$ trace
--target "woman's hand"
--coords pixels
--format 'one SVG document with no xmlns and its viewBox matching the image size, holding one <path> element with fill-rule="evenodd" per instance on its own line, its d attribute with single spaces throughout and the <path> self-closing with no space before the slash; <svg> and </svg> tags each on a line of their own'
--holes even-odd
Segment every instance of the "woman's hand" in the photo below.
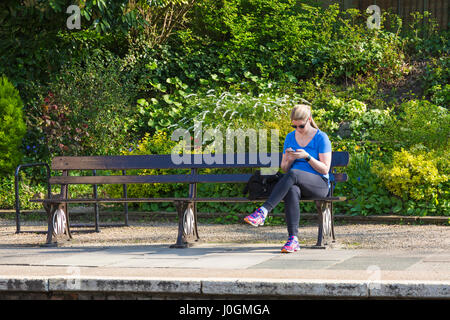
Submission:
<svg viewBox="0 0 450 320">
<path fill-rule="evenodd" d="M 289 170 L 292 165 L 293 162 L 298 159 L 303 159 L 309 156 L 307 152 L 302 149 L 297 149 L 297 151 L 295 151 L 291 148 L 287 148 L 284 153 L 283 156 L 281 165 L 281 169 L 286 172 Z"/>
<path fill-rule="evenodd" d="M 295 159 L 303 159 L 308 157 L 309 156 L 308 152 L 304 151 L 306 150 L 301 149 L 297 149 L 293 155 L 294 157 L 295 155 Z"/>
<path fill-rule="evenodd" d="M 285 153 L 287 156 L 287 160 L 291 160 L 293 161 L 299 159 L 303 159 L 309 156 L 309 155 L 306 151 L 302 149 L 298 149 L 295 151 L 291 148 L 287 148 Z"/>
<path fill-rule="evenodd" d="M 291 148 L 287 148 L 285 151 L 284 155 L 283 153 L 282 161 L 280 166 L 283 171 L 286 172 L 289 170 L 292 164 L 296 159 L 297 158 L 293 155 L 293 151 L 295 151 Z"/>
<path fill-rule="evenodd" d="M 285 152 L 285 156 L 287 161 L 292 162 L 298 158 L 292 153 L 295 151 L 291 148 L 287 148 Z"/>
</svg>

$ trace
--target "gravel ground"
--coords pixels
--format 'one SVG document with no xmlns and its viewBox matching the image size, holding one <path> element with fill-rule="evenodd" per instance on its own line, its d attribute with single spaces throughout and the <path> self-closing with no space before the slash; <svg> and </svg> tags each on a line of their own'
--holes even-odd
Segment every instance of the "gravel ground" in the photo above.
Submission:
<svg viewBox="0 0 450 320">
<path fill-rule="evenodd" d="M 370 224 L 342 224 L 334 226 L 337 242 L 336 247 L 348 249 L 383 249 L 387 248 L 408 250 L 415 249 L 432 250 L 430 249 L 450 250 L 450 227 L 437 225 L 404 225 Z M 102 227 L 100 233 L 95 233 L 92 228 L 73 228 L 72 233 L 73 237 L 72 241 L 65 241 L 66 237 L 61 237 L 60 245 L 65 247 L 78 246 L 110 246 L 139 245 L 160 243 L 173 244 L 177 236 L 177 224 L 173 222 L 166 222 L 159 221 L 150 223 L 143 223 L 131 222 L 129 227 Z M 285 243 L 287 235 L 285 226 L 266 226 L 255 228 L 245 224 L 229 224 L 225 225 L 199 223 L 199 233 L 202 241 L 208 243 Z M 15 222 L 10 220 L 0 220 L 0 246 L 37 246 L 44 243 L 46 236 L 45 232 L 47 228 L 45 222 L 28 222 L 20 228 L 24 233 L 16 234 Z M 299 232 L 299 240 L 302 245 L 307 246 L 314 245 L 317 238 L 317 224 L 300 225 Z"/>
</svg>

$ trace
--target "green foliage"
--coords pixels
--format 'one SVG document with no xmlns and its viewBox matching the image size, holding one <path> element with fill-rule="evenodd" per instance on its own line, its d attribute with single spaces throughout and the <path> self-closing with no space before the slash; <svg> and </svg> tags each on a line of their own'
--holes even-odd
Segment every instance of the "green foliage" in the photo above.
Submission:
<svg viewBox="0 0 450 320">
<path fill-rule="evenodd" d="M 439 31 L 437 22 L 431 18 L 430 12 L 425 11 L 424 13 L 416 12 L 412 12 L 411 15 L 410 25 L 405 27 L 403 31 L 403 37 L 407 40 L 406 43 L 407 49 L 411 55 L 421 58 L 438 57 L 444 54 L 448 54 L 450 49 L 448 40 L 450 31 L 448 30 Z"/>
<path fill-rule="evenodd" d="M 360 14 L 356 9 L 341 13 L 337 4 L 324 9 L 319 5 L 309 5 L 303 1 L 299 2 L 286 0 L 280 1 L 252 0 L 254 1 L 226 1 L 220 4 L 206 1 L 204 5 L 197 5 L 193 21 L 191 36 L 186 38 L 191 40 L 197 38 L 213 48 L 217 45 L 225 50 L 216 50 L 222 66 L 226 66 L 230 70 L 230 74 L 242 74 L 246 72 L 267 77 L 296 82 L 300 79 L 318 75 L 325 75 L 333 79 L 353 78 L 360 74 L 372 73 L 384 81 L 388 81 L 394 76 L 404 73 L 402 67 L 405 59 L 402 48 L 402 43 L 398 35 L 385 30 L 375 32 L 367 29 Z M 201 31 L 195 26 L 202 26 Z"/>
<path fill-rule="evenodd" d="M 6 174 L 11 174 L 21 159 L 22 155 L 19 148 L 26 129 L 22 113 L 23 104 L 18 92 L 5 76 L 0 78 L 0 118 L 1 122 L 0 133 L 0 176 Z"/>
<path fill-rule="evenodd" d="M 22 20 L 16 22 L 7 20 L 11 17 L 17 17 L 21 19 L 28 20 L 33 25 L 44 22 L 51 24 L 46 26 L 39 25 L 48 31 L 64 25 L 69 16 L 66 11 L 69 6 L 74 4 L 79 6 L 82 20 L 81 24 L 85 29 L 90 28 L 96 30 L 97 32 L 118 31 L 125 33 L 131 28 L 143 23 L 142 17 L 139 16 L 136 8 L 130 6 L 130 0 L 124 0 L 109 1 L 105 0 L 80 0 L 75 2 L 67 0 L 24 1 L 20 2 L 12 0 L 5 0 L 2 4 L 2 8 L 7 10 L 4 14 L 4 19 L 11 23 L 15 23 L 16 25 L 25 26 Z M 180 1 L 158 1 L 160 6 L 163 3 L 181 2 Z M 149 1 L 141 0 L 137 4 L 147 3 Z"/>
<path fill-rule="evenodd" d="M 391 116 L 391 109 L 386 107 L 383 103 L 379 103 L 381 108 L 371 108 L 369 103 L 373 101 L 377 103 L 371 96 L 370 99 L 364 98 L 364 95 L 359 92 L 343 91 L 339 88 L 335 88 L 325 87 L 321 85 L 316 86 L 306 82 L 305 87 L 306 97 L 312 101 L 313 109 L 313 115 L 316 122 L 322 130 L 335 139 L 352 139 L 358 141 L 362 141 L 374 139 L 377 132 L 384 129 L 384 126 L 388 121 Z M 367 103 L 354 98 L 364 99 Z"/>
<path fill-rule="evenodd" d="M 40 104 L 33 106 L 29 120 L 32 125 L 40 136 L 44 137 L 50 156 L 61 154 L 70 155 L 113 154 L 129 140 L 132 126 L 135 120 L 135 113 L 131 106 L 135 98 L 136 90 L 127 73 L 121 71 L 121 65 L 120 60 L 107 56 L 103 58 L 92 58 L 86 62 L 64 67 L 54 78 L 48 86 L 48 92 L 41 99 Z"/>
<path fill-rule="evenodd" d="M 411 200 L 419 202 L 425 202 L 430 206 L 434 206 L 439 205 L 440 201 L 448 204 L 449 196 L 449 168 L 438 170 L 437 162 L 443 160 L 438 160 L 438 155 L 419 151 L 413 153 L 402 149 L 401 151 L 395 151 L 393 157 L 392 162 L 388 164 L 377 162 L 372 169 L 382 178 L 384 183 L 390 192 L 406 201 Z"/>
<path fill-rule="evenodd" d="M 48 79 L 49 72 L 54 71 L 54 66 L 60 63 L 62 58 L 56 48 L 60 48 L 57 35 L 59 29 L 64 24 L 63 20 L 65 16 L 61 14 L 59 15 L 54 14 L 51 5 L 54 1 L 41 1 L 37 2 L 25 1 L 5 0 L 0 3 L 0 37 L 2 41 L 0 48 L 0 74 L 6 74 L 19 89 L 22 95 L 28 94 L 24 89 L 29 87 L 30 83 L 44 79 Z M 56 50 L 49 49 L 54 47 Z"/>
<path fill-rule="evenodd" d="M 396 167 L 393 158 L 402 148 L 411 156 L 411 168 L 419 169 L 422 158 L 418 156 L 428 152 L 423 172 L 431 172 L 430 158 L 441 176 L 448 175 L 448 115 L 449 95 L 448 31 L 437 32 L 436 23 L 429 23 L 430 14 L 413 14 L 412 25 L 406 26 L 396 14 L 383 13 L 381 30 L 369 30 L 366 26 L 367 14 L 354 9 L 343 11 L 336 5 L 324 7 L 316 0 L 295 1 L 291 0 L 121 0 L 117 1 L 95 0 L 70 1 L 66 0 L 24 1 L 5 0 L 0 3 L 0 69 L 19 90 L 23 101 L 28 130 L 22 144 L 25 162 L 47 161 L 51 156 L 62 154 L 124 154 L 168 154 L 178 142 L 168 140 L 174 129 L 184 128 L 193 133 L 194 121 L 225 136 L 225 129 L 278 129 L 281 140 L 290 130 L 289 111 L 294 103 L 309 102 L 313 107 L 313 116 L 321 129 L 330 136 L 334 150 L 350 151 L 349 182 L 337 185 L 335 192 L 349 197 L 350 201 L 336 205 L 338 212 L 353 214 L 446 214 L 449 210 L 448 195 L 442 192 L 430 195 L 427 188 L 437 188 L 431 181 L 424 184 L 422 192 L 427 195 L 419 200 L 409 196 L 420 186 L 402 182 L 406 175 L 399 175 L 389 188 L 380 171 Z M 128 186 L 130 197 L 186 196 L 189 190 L 183 185 L 153 184 Z M 198 208 L 202 211 L 228 211 L 227 221 L 236 222 L 235 213 L 253 212 L 254 204 L 203 203 Z M 204 197 L 242 196 L 240 185 L 200 184 L 197 191 Z M 81 9 L 81 30 L 66 28 L 67 6 L 77 3 Z M 100 187 L 100 191 L 118 197 L 122 196 L 122 185 Z M 174 210 L 170 204 L 146 204 L 141 207 L 146 210 Z M 167 170 L 163 172 L 149 171 L 133 171 L 126 174 L 165 174 L 182 172 Z M 207 142 L 193 152 L 211 152 L 211 145 Z M 32 179 L 43 176 L 39 168 L 30 170 Z M 301 204 L 302 212 L 315 210 L 313 204 Z M 72 191 L 81 194 L 91 191 L 77 186 Z M 411 98 L 410 90 L 424 95 Z M 448 182 L 442 181 L 441 190 L 448 189 Z M 403 190 L 404 198 L 396 195 L 397 190 Z M 274 210 L 282 213 L 282 204 Z"/>
<path fill-rule="evenodd" d="M 356 27 L 348 25 L 348 21 L 345 26 L 349 29 L 335 36 L 339 39 L 334 41 L 330 45 L 328 62 L 326 63 L 324 72 L 330 72 L 330 76 L 334 78 L 355 78 L 359 75 L 374 75 L 380 81 L 388 83 L 403 75 L 405 71 L 403 67 L 405 60 L 405 56 L 402 51 L 402 44 L 401 40 L 397 35 L 384 31 L 377 33 L 373 33 L 366 31 L 360 26 Z"/>
<path fill-rule="evenodd" d="M 203 94 L 192 94 L 185 98 L 184 104 L 190 112 L 183 117 L 178 125 L 189 127 L 193 125 L 195 120 L 202 123 L 204 128 L 211 127 L 225 131 L 232 124 L 232 128 L 247 128 L 260 129 L 261 121 L 286 121 L 290 110 L 294 104 L 300 102 L 300 97 L 295 95 L 286 95 L 266 94 L 262 93 L 256 96 L 251 93 L 222 91 L 216 91 L 212 89 Z"/>
<path fill-rule="evenodd" d="M 111 50 L 120 55 L 122 48 L 126 49 L 125 34 L 112 28 L 119 24 L 125 24 L 127 20 L 122 21 L 122 15 L 111 14 L 106 17 L 95 11 L 97 7 L 109 11 L 120 6 L 118 1 L 110 1 L 107 7 L 105 1 L 89 0 L 80 2 L 82 15 L 81 30 L 69 30 L 65 24 L 70 15 L 65 12 L 74 1 L 63 0 L 27 1 L 5 0 L 0 2 L 0 38 L 2 42 L 0 49 L 0 74 L 5 74 L 19 90 L 25 105 L 36 98 L 36 88 L 47 84 L 53 75 L 58 72 L 62 65 L 71 61 L 79 62 L 79 59 L 84 59 L 96 52 Z M 107 24 L 111 27 L 109 34 L 101 33 L 94 31 Z M 87 13 L 93 18 L 89 21 L 84 18 Z M 115 21 L 108 21 L 109 17 Z M 134 24 L 127 24 L 129 28 Z"/>
<path fill-rule="evenodd" d="M 350 150 L 346 148 L 350 153 L 350 164 L 344 171 L 349 175 L 349 181 L 342 183 L 336 183 L 335 194 L 344 195 L 349 199 L 346 203 L 336 203 L 336 209 L 338 213 L 346 213 L 354 215 L 385 214 L 392 210 L 397 213 L 402 209 L 402 202 L 393 198 L 385 188 L 381 179 L 372 170 L 374 164 L 372 159 L 380 155 L 379 146 L 369 144 Z M 369 150 L 375 150 L 375 152 Z"/>
<path fill-rule="evenodd" d="M 184 100 L 189 94 L 183 90 L 188 89 L 188 86 L 182 82 L 177 76 L 173 78 L 167 78 L 165 82 L 167 84 L 162 84 L 157 80 L 149 83 L 161 94 L 160 99 L 152 98 L 147 100 L 143 98 L 137 100 L 139 116 L 137 126 L 138 130 L 150 131 L 152 132 L 174 126 L 185 114 L 189 114 L 189 109 L 184 105 Z"/>
<path fill-rule="evenodd" d="M 33 185 L 30 179 L 25 176 L 22 171 L 20 174 L 20 182 L 19 186 L 20 198 L 20 205 L 21 209 L 41 209 L 42 205 L 38 203 L 28 202 L 38 193 L 45 194 L 47 188 L 43 185 Z M 7 176 L 0 176 L 0 209 L 10 209 L 15 208 L 15 188 L 14 175 L 12 174 Z"/>
<path fill-rule="evenodd" d="M 450 59 L 448 54 L 442 56 L 438 58 L 433 58 L 427 63 L 424 74 L 424 84 L 425 94 L 430 97 L 430 101 L 435 104 L 440 106 L 447 107 L 447 109 L 450 104 Z"/>
<path fill-rule="evenodd" d="M 400 104 L 397 117 L 393 117 L 386 125 L 385 130 L 378 133 L 378 138 L 394 149 L 398 150 L 402 147 L 408 149 L 414 146 L 428 150 L 443 150 L 449 147 L 448 133 L 450 132 L 450 116 L 447 109 L 435 105 L 425 100 L 413 100 Z"/>
</svg>

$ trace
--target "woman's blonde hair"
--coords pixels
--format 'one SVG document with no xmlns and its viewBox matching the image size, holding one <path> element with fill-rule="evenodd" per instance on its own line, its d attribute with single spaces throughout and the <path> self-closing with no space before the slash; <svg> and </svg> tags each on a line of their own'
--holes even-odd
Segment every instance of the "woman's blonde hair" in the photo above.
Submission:
<svg viewBox="0 0 450 320">
<path fill-rule="evenodd" d="M 317 129 L 318 129 L 318 127 L 312 117 L 311 107 L 309 105 L 303 104 L 298 104 L 293 107 L 293 108 L 291 112 L 291 121 L 296 120 L 305 120 L 310 117 L 311 117 L 311 126 Z"/>
</svg>

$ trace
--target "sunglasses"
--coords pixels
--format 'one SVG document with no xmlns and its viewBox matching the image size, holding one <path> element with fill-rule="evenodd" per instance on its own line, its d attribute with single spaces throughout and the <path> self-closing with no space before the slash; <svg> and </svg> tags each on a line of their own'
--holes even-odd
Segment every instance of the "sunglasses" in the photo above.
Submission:
<svg viewBox="0 0 450 320">
<path fill-rule="evenodd" d="M 305 127 L 309 120 L 309 119 L 304 123 L 306 124 L 301 125 L 296 126 L 298 125 L 291 125 L 292 128 L 296 129 L 297 128 L 301 128 L 301 129 L 305 128 Z"/>
</svg>

